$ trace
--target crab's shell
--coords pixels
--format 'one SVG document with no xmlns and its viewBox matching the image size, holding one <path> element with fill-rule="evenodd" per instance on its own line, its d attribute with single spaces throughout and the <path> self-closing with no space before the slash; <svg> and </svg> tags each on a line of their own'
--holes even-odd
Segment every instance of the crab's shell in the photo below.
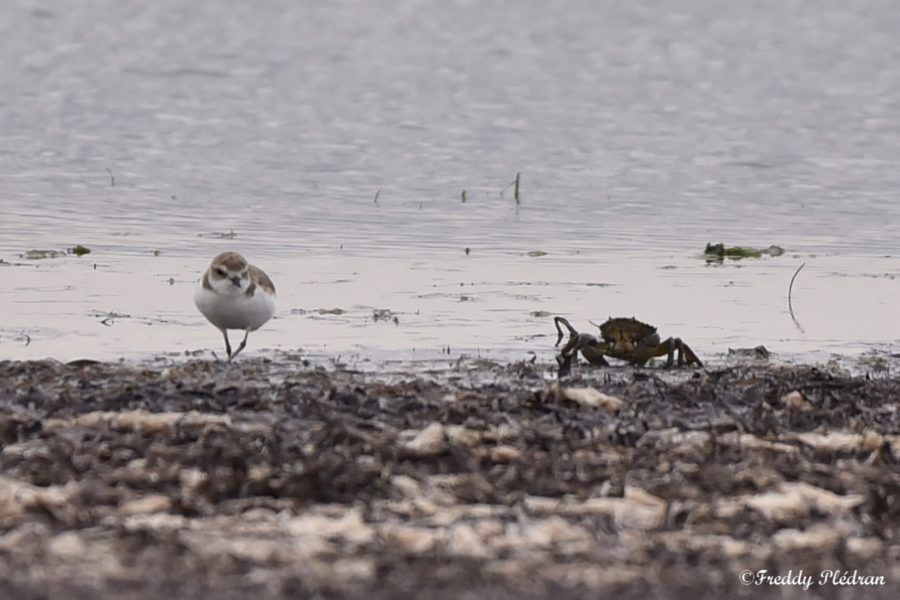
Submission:
<svg viewBox="0 0 900 600">
<path fill-rule="evenodd" d="M 627 352 L 631 351 L 647 338 L 658 331 L 655 327 L 633 318 L 621 318 L 610 318 L 599 326 L 602 338 L 614 349 L 618 352 Z"/>
</svg>

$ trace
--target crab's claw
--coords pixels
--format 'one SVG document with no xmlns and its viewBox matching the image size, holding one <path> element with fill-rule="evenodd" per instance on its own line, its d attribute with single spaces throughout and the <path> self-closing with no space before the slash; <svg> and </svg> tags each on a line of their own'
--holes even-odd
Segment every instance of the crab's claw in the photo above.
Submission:
<svg viewBox="0 0 900 600">
<path fill-rule="evenodd" d="M 554 323 L 558 333 L 558 338 L 554 346 L 558 346 L 564 337 L 564 333 L 560 327 L 560 322 L 568 329 L 570 336 L 575 336 L 579 334 L 570 323 L 565 318 L 561 317 L 554 317 Z"/>
</svg>

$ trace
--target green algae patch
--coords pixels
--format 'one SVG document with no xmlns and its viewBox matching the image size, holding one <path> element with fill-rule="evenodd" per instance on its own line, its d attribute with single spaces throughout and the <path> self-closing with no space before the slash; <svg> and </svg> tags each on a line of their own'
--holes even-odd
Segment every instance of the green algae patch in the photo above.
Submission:
<svg viewBox="0 0 900 600">
<path fill-rule="evenodd" d="M 32 249 L 19 256 L 25 259 L 30 260 L 38 260 L 56 258 L 62 257 L 66 255 L 66 253 L 55 250 L 44 250 Z"/>
<path fill-rule="evenodd" d="M 784 249 L 776 245 L 770 245 L 769 247 L 760 249 L 742 246 L 727 246 L 723 243 L 708 243 L 704 251 L 703 256 L 708 262 L 716 262 L 721 263 L 727 258 L 733 260 L 739 260 L 749 258 L 760 258 L 765 255 L 776 257 L 784 254 Z"/>
<path fill-rule="evenodd" d="M 29 260 L 38 260 L 60 258 L 69 255 L 83 256 L 91 253 L 91 249 L 85 246 L 79 244 L 66 249 L 66 251 L 61 251 L 50 249 L 33 249 L 19 255 L 22 258 Z"/>
</svg>

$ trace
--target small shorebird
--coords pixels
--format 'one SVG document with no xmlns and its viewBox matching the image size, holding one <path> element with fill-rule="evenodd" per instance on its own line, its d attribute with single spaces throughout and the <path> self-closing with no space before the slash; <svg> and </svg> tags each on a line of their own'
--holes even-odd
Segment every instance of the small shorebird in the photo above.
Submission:
<svg viewBox="0 0 900 600">
<path fill-rule="evenodd" d="M 206 318 L 223 333 L 229 362 L 245 348 L 249 333 L 259 328 L 271 318 L 275 311 L 275 291 L 274 284 L 264 271 L 248 263 L 246 259 L 237 252 L 222 252 L 214 258 L 195 289 L 194 298 L 195 305 Z M 228 329 L 245 330 L 244 338 L 233 354 L 227 333 Z"/>
</svg>

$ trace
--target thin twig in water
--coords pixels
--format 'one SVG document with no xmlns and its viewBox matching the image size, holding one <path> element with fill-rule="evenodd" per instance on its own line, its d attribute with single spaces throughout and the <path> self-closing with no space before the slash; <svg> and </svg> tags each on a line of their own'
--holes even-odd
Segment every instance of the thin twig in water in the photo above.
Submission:
<svg viewBox="0 0 900 600">
<path fill-rule="evenodd" d="M 788 297 L 789 311 L 791 317 L 794 323 L 801 332 L 805 332 L 802 327 L 796 318 L 793 311 L 792 306 L 792 288 L 795 280 L 801 269 L 806 265 L 804 261 L 798 268 L 793 275 L 790 281 L 788 293 Z"/>
<path fill-rule="evenodd" d="M 513 186 L 514 190 L 514 198 L 517 204 L 519 203 L 520 173 L 517 172 L 516 177 L 513 181 L 506 185 L 500 192 L 499 196 L 502 198 L 506 190 Z"/>
<path fill-rule="evenodd" d="M 113 172 L 107 167 L 106 169 L 110 177 L 111 187 L 115 187 L 115 178 Z"/>
<path fill-rule="evenodd" d="M 376 192 L 374 198 L 374 203 L 377 204 L 378 204 L 378 199 L 380 195 L 381 189 L 380 187 Z"/>
</svg>

